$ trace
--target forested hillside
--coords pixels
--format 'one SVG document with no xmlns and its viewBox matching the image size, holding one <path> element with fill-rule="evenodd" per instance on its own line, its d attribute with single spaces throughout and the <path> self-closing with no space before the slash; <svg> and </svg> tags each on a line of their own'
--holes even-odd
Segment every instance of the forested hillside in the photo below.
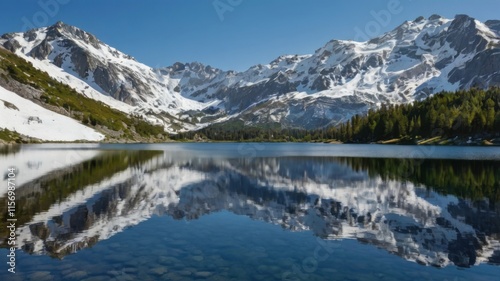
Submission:
<svg viewBox="0 0 500 281">
<path fill-rule="evenodd" d="M 336 140 L 344 142 L 361 143 L 368 143 L 389 140 L 415 142 L 420 140 L 438 137 L 443 138 L 459 138 L 478 137 L 486 139 L 500 137 L 500 88 L 491 88 L 487 90 L 473 89 L 467 91 L 449 92 L 441 92 L 428 99 L 410 104 L 396 105 L 384 105 L 378 110 L 370 110 L 367 115 L 355 115 L 347 122 L 338 126 L 317 130 L 281 129 L 277 126 L 258 127 L 254 126 L 245 126 L 243 121 L 213 125 L 198 131 L 177 135 L 175 139 L 207 139 L 221 141 L 316 141 Z"/>
<path fill-rule="evenodd" d="M 337 128 L 332 129 L 334 138 L 345 141 L 368 142 L 398 138 L 430 138 L 438 136 L 451 137 L 458 136 L 462 137 L 479 135 L 494 136 L 500 133 L 500 89 L 494 88 L 487 90 L 473 89 L 454 93 L 446 92 L 439 93 L 429 99 L 411 104 L 382 106 L 381 110 L 371 111 L 365 116 L 356 115 L 351 120 Z"/>
</svg>

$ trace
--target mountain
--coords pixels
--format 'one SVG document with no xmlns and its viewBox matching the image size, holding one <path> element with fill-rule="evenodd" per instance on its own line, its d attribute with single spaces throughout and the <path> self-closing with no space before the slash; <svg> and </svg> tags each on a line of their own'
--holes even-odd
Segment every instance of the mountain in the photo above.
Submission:
<svg viewBox="0 0 500 281">
<path fill-rule="evenodd" d="M 75 27 L 59 22 L 50 27 L 31 30 L 25 33 L 6 34 L 2 36 L 4 47 L 32 63 L 35 67 L 48 73 L 55 79 L 68 85 L 84 95 L 98 100 L 126 113 L 137 115 L 147 115 L 151 122 L 156 123 L 162 122 L 161 117 L 155 117 L 165 114 L 174 114 L 179 112 L 178 107 L 196 109 L 203 108 L 197 102 L 186 99 L 173 91 L 173 87 L 166 82 L 151 68 L 122 53 L 98 40 L 95 36 Z"/>
<path fill-rule="evenodd" d="M 89 97 L 80 94 L 69 86 L 54 79 L 45 72 L 38 70 L 30 63 L 0 46 L 0 143 L 51 141 L 95 141 L 120 142 L 131 141 L 152 142 L 164 139 L 165 132 L 162 125 L 154 125 L 139 116 L 123 112 L 124 107 L 120 106 L 116 100 L 101 94 Z M 107 105 L 102 101 L 105 101 L 114 106 Z"/>
<path fill-rule="evenodd" d="M 385 103 L 400 104 L 423 99 L 442 90 L 452 91 L 474 87 L 486 88 L 500 85 L 500 21 L 491 20 L 483 23 L 466 15 L 458 15 L 452 20 L 436 15 L 426 18 L 420 17 L 412 21 L 407 21 L 391 31 L 365 42 L 358 42 L 346 40 L 333 40 L 309 55 L 284 55 L 265 65 L 256 65 L 243 72 L 225 71 L 198 63 L 176 63 L 169 67 L 154 69 L 102 42 L 93 35 L 78 28 L 59 22 L 52 26 L 33 30 L 23 33 L 13 33 L 2 35 L 0 45 L 29 60 L 36 67 L 42 69 L 58 80 L 71 86 L 84 95 L 95 98 L 129 113 L 145 116 L 152 122 L 162 124 L 169 133 L 196 129 L 214 123 L 235 119 L 243 120 L 246 125 L 274 124 L 290 128 L 317 128 L 346 121 L 355 114 L 364 113 Z M 114 99 L 103 99 L 103 95 Z"/>
</svg>

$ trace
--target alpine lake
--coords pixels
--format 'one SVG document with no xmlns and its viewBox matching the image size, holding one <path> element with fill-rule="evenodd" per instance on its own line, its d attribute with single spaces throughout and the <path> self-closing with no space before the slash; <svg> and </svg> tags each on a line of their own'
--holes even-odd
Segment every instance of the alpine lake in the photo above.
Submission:
<svg viewBox="0 0 500 281">
<path fill-rule="evenodd" d="M 247 280 L 500 280 L 500 147 L 484 147 L 321 144 L 299 143 L 173 143 L 169 144 L 40 144 L 0 147 L 0 164 L 3 179 L 0 189 L 0 280 Z M 13 271 L 9 239 L 11 222 L 15 222 L 15 262 Z M 9 208 L 8 186 L 15 186 L 15 208 Z"/>
</svg>

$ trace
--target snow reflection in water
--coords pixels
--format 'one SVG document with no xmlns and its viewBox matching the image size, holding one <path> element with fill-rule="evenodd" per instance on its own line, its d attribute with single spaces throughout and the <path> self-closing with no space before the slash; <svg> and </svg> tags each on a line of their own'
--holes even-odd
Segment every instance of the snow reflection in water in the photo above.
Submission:
<svg viewBox="0 0 500 281">
<path fill-rule="evenodd" d="M 178 278 L 253 278 L 268 276 L 300 279 L 306 268 L 301 262 L 314 256 L 315 236 L 334 248 L 323 261 L 315 260 L 313 277 L 320 280 L 335 272 L 340 274 L 357 263 L 353 253 L 373 253 L 360 258 L 372 262 L 391 258 L 379 253 L 379 248 L 415 263 L 405 263 L 414 274 L 424 274 L 415 265 L 477 267 L 498 272 L 500 261 L 500 212 L 499 203 L 500 161 L 419 160 L 380 158 L 311 157 L 299 156 L 240 158 L 236 157 L 181 157 L 162 151 L 93 151 L 65 168 L 57 167 L 18 187 L 18 243 L 25 252 L 63 258 L 71 263 L 92 255 L 110 256 L 104 262 L 117 268 L 137 259 L 133 257 L 122 259 L 111 253 L 126 250 L 116 243 L 133 244 L 150 250 L 156 266 L 143 274 L 173 279 Z M 240 275 L 226 268 L 241 266 L 253 259 L 257 270 Z M 45 260 L 51 278 L 65 278 L 59 264 Z M 85 276 L 99 275 L 111 271 L 92 267 L 85 271 Z M 17 152 L 19 162 L 37 160 Z M 332 261 L 347 264 L 346 269 L 333 266 Z M 25 273 L 36 274 L 39 270 L 28 266 Z M 482 277 L 483 273 L 469 270 L 472 277 Z M 277 233 L 274 224 L 288 231 Z M 28 265 L 37 257 L 24 257 Z M 138 277 L 138 268 L 127 273 Z M 212 267 L 201 266 L 208 258 Z M 195 246 L 199 241 L 207 240 L 207 244 Z M 193 235 L 194 230 L 205 235 Z M 366 271 L 358 276 L 370 276 Z M 352 244 L 355 239 L 363 244 Z M 441 271 L 442 276 L 453 276 Z M 33 166 L 27 166 L 26 175 Z M 408 279 L 411 274 L 399 278 Z"/>
</svg>

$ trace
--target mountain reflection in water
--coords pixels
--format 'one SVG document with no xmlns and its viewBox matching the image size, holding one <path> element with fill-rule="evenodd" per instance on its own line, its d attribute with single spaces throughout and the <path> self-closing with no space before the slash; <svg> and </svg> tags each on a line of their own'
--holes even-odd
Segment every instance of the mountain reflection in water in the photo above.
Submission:
<svg viewBox="0 0 500 281">
<path fill-rule="evenodd" d="M 386 159 L 382 158 L 303 157 L 207 158 L 185 157 L 179 158 L 160 151 L 99 151 L 69 165 L 45 172 L 17 187 L 18 242 L 24 251 L 34 254 L 45 254 L 60 258 L 91 246 L 149 218 L 153 215 L 167 215 L 177 219 L 194 220 L 204 215 L 223 210 L 280 226 L 289 231 L 311 231 L 321 239 L 336 239 L 351 238 L 386 250 L 410 261 L 440 267 L 452 264 L 463 268 L 484 263 L 500 265 L 500 161 Z M 2 211 L 0 221 L 2 247 L 6 247 L 6 213 Z M 1 190 L 0 208 L 6 210 L 6 191 Z M 30 173 L 30 165 L 18 167 L 21 175 Z M 38 160 L 31 158 L 18 160 L 20 163 Z M 26 157 L 16 151 L 11 157 Z M 45 159 L 39 159 L 43 168 Z"/>
</svg>

